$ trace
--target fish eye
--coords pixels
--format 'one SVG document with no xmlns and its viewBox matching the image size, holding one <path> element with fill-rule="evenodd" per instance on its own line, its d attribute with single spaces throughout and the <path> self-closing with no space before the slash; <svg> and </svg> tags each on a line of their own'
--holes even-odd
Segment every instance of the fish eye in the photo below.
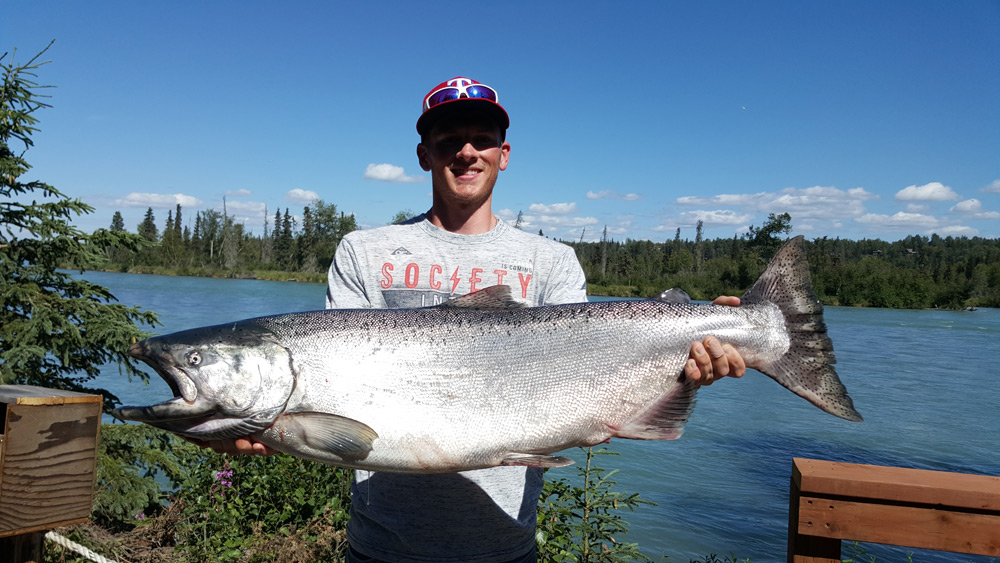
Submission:
<svg viewBox="0 0 1000 563">
<path fill-rule="evenodd" d="M 200 354 L 196 351 L 192 351 L 187 354 L 187 361 L 188 365 L 193 366 L 197 366 L 201 363 L 202 359 Z"/>
</svg>

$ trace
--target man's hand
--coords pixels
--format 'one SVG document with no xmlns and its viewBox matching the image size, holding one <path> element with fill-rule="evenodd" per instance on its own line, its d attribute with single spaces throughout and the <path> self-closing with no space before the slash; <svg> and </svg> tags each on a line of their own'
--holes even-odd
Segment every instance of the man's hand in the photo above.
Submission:
<svg viewBox="0 0 1000 563">
<path fill-rule="evenodd" d="M 188 437 L 183 438 L 201 447 L 211 449 L 217 453 L 221 454 L 238 455 L 273 455 L 280 452 L 269 447 L 263 443 L 254 441 L 248 437 L 237 438 L 233 440 L 199 440 Z"/>
<path fill-rule="evenodd" d="M 729 344 L 722 344 L 715 336 L 708 336 L 701 342 L 696 342 L 692 344 L 690 355 L 685 367 L 685 372 L 688 377 L 702 385 L 709 385 L 722 376 L 741 377 L 745 374 L 746 368 L 745 362 L 741 355 Z M 718 305 L 737 306 L 741 303 L 739 297 L 725 296 L 720 296 L 711 303 Z"/>
</svg>

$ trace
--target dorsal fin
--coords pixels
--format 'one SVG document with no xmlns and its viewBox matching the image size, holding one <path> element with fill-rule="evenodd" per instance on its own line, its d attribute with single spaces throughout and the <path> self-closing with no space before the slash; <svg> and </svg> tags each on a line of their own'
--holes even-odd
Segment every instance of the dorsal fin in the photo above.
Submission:
<svg viewBox="0 0 1000 563">
<path fill-rule="evenodd" d="M 522 303 L 515 300 L 512 296 L 511 287 L 504 285 L 493 286 L 455 298 L 438 305 L 438 307 L 451 307 L 480 309 L 487 308 L 520 308 L 526 306 Z"/>
</svg>

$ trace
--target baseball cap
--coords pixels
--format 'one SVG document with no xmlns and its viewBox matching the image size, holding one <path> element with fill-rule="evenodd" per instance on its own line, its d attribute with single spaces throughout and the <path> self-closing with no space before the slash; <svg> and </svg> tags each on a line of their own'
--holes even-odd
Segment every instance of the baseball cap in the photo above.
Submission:
<svg viewBox="0 0 1000 563">
<path fill-rule="evenodd" d="M 500 126 L 503 131 L 509 127 L 509 118 L 506 112 L 498 102 L 498 95 L 495 89 L 471 79 L 464 77 L 456 77 L 439 84 L 426 95 L 423 100 L 422 113 L 416 124 L 417 131 L 422 135 L 428 132 L 435 121 L 444 115 L 460 110 L 478 110 L 490 115 Z"/>
</svg>

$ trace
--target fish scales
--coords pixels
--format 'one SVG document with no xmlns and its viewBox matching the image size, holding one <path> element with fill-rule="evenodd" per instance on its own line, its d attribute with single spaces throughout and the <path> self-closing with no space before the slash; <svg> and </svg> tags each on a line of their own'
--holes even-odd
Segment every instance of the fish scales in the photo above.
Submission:
<svg viewBox="0 0 1000 563">
<path fill-rule="evenodd" d="M 679 437 L 693 406 L 697 386 L 682 375 L 692 342 L 712 334 L 736 347 L 750 366 L 763 372 L 829 412 L 855 421 L 860 419 L 833 368 L 832 346 L 826 336 L 821 307 L 809 288 L 800 239 L 782 249 L 740 307 L 670 303 L 657 300 L 608 302 L 524 308 L 511 299 L 509 288 L 499 285 L 433 308 L 389 310 L 329 310 L 264 317 L 159 337 L 137 344 L 130 353 L 150 363 L 173 387 L 177 396 L 161 406 L 119 408 L 118 415 L 198 438 L 251 434 L 274 448 L 303 457 L 350 467 L 403 472 L 442 472 L 502 465 L 559 466 L 570 461 L 550 454 L 570 447 L 598 443 L 608 438 L 669 439 Z M 241 390 L 255 379 L 270 385 L 254 393 Z M 187 402 L 198 415 L 178 418 Z M 237 363 L 257 370 L 257 374 L 233 370 Z M 242 335 L 235 345 L 227 343 L 228 335 Z"/>
<path fill-rule="evenodd" d="M 400 439 L 393 451 L 416 442 L 410 428 L 417 427 L 433 441 L 435 452 L 462 449 L 473 442 L 502 444 L 517 451 L 535 452 L 553 431 L 566 436 L 567 445 L 598 442 L 608 437 L 609 429 L 622 426 L 679 383 L 691 338 L 717 333 L 745 334 L 742 350 L 767 350 L 764 337 L 748 319 L 750 310 L 722 307 L 710 317 L 695 314 L 701 307 L 648 302 L 605 303 L 583 316 L 574 305 L 548 308 L 543 317 L 531 314 L 532 308 L 509 311 L 478 311 L 471 315 L 449 309 L 412 315 L 404 311 L 386 311 L 376 326 L 368 315 L 358 311 L 318 311 L 315 323 L 303 323 L 293 332 L 272 328 L 289 349 L 298 366 L 304 409 L 340 413 L 379 429 L 380 440 Z M 314 354 L 308 344 L 319 336 L 329 343 L 323 354 Z M 419 339 L 413 337 L 424 329 L 432 332 Z M 675 330 L 678 323 L 686 325 L 688 331 Z M 450 327 L 436 335 L 433 327 Z M 363 332 L 352 328 L 368 322 Z M 538 424 L 524 425 L 525 419 L 534 419 Z M 335 327 L 325 336 L 323 327 Z M 485 428 L 490 440 L 481 439 Z"/>
</svg>

